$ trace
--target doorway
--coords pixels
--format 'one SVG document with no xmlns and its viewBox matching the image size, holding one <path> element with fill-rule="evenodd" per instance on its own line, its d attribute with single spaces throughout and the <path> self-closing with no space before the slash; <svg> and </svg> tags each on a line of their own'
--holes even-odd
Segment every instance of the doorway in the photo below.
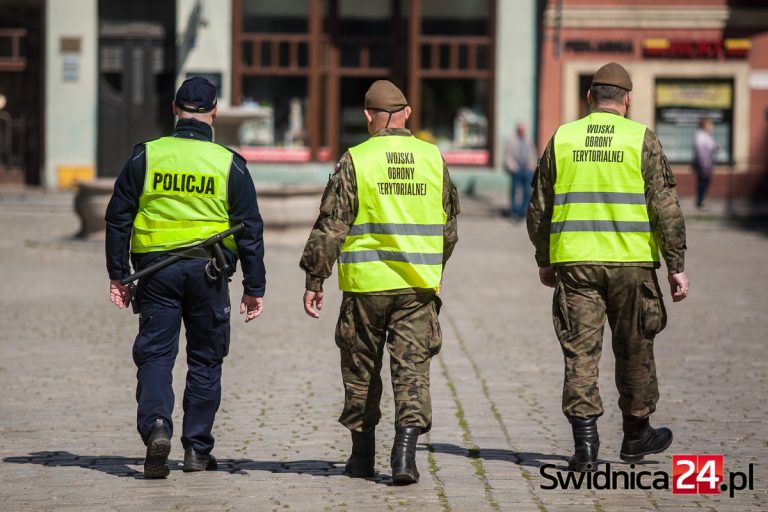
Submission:
<svg viewBox="0 0 768 512">
<path fill-rule="evenodd" d="M 43 153 L 43 117 L 42 113 L 43 93 L 43 71 L 44 55 L 43 32 L 44 6 L 42 0 L 0 0 L 0 51 L 0 183 L 11 183 L 31 185 L 40 185 Z"/>
<path fill-rule="evenodd" d="M 170 133 L 173 127 L 172 103 L 175 89 L 175 10 L 164 3 L 141 1 L 123 2 L 115 0 L 101 0 L 99 4 L 99 103 L 98 177 L 113 177 L 119 173 L 134 144 Z"/>
</svg>

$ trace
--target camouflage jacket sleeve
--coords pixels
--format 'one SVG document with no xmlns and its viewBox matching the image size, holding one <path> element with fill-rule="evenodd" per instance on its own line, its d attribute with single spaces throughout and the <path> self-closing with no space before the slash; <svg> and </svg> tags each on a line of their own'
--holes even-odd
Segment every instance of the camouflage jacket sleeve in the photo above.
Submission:
<svg viewBox="0 0 768 512">
<path fill-rule="evenodd" d="M 330 177 L 322 198 L 319 215 L 307 240 L 299 266 L 306 272 L 306 289 L 312 291 L 322 291 L 322 282 L 332 274 L 333 266 L 339 255 L 346 238 L 349 228 L 353 223 L 357 214 L 357 189 L 354 168 L 349 153 L 345 153 L 339 161 L 336 167 L 336 171 Z"/>
<path fill-rule="evenodd" d="M 533 188 L 527 215 L 527 226 L 529 237 L 535 248 L 535 259 L 539 267 L 550 267 L 550 230 L 554 201 L 554 186 L 556 173 L 553 138 L 548 144 L 537 166 L 532 183 Z"/>
<path fill-rule="evenodd" d="M 684 271 L 684 256 L 686 248 L 686 236 L 685 225 L 682 211 L 680 207 L 676 190 L 676 182 L 668 164 L 660 142 L 652 130 L 646 129 L 642 155 L 642 172 L 645 183 L 645 193 L 651 226 L 664 259 L 669 273 L 678 273 Z"/>
<path fill-rule="evenodd" d="M 455 186 L 451 180 L 447 166 L 444 162 L 444 173 L 442 199 L 444 209 L 447 216 L 447 220 L 444 229 L 443 268 L 451 256 L 458 241 L 458 232 L 457 217 L 460 212 L 460 208 L 458 192 Z"/>
</svg>

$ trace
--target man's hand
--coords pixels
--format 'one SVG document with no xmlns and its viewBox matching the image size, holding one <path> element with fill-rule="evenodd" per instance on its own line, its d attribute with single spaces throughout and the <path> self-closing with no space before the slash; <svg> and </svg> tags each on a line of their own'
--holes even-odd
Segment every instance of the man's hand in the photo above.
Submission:
<svg viewBox="0 0 768 512">
<path fill-rule="evenodd" d="M 131 293 L 129 285 L 121 284 L 120 280 L 111 280 L 109 294 L 110 300 L 118 309 L 125 309 L 130 305 Z"/>
<path fill-rule="evenodd" d="M 304 308 L 307 315 L 316 319 L 320 317 L 319 311 L 322 311 L 323 301 L 323 292 L 317 292 L 306 290 L 303 298 Z"/>
<path fill-rule="evenodd" d="M 670 286 L 673 302 L 678 302 L 684 300 L 688 294 L 689 284 L 688 279 L 684 272 L 673 274 L 668 274 L 668 279 Z"/>
<path fill-rule="evenodd" d="M 550 267 L 543 267 L 539 268 L 539 276 L 540 282 L 544 285 L 548 287 L 555 287 L 556 283 L 556 275 L 553 267 L 549 266 Z"/>
<path fill-rule="evenodd" d="M 255 297 L 245 294 L 241 298 L 240 314 L 246 314 L 245 323 L 249 322 L 262 314 L 263 310 L 263 297 Z"/>
</svg>

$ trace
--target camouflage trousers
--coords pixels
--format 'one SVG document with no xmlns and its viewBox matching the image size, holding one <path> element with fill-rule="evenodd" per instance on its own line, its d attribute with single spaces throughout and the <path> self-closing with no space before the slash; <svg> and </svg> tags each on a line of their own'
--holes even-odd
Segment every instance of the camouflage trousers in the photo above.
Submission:
<svg viewBox="0 0 768 512">
<path fill-rule="evenodd" d="M 390 367 L 395 405 L 395 426 L 418 426 L 426 433 L 431 427 L 431 406 L 429 369 L 431 360 L 441 349 L 442 338 L 438 317 L 441 299 L 432 293 L 414 293 L 399 295 L 345 293 L 336 330 L 336 343 L 340 350 L 342 375 L 345 392 L 345 403 L 339 422 L 354 432 L 373 429 L 381 419 L 380 402 L 383 389 L 381 375 L 383 352 L 385 345 L 390 355 Z"/>
<path fill-rule="evenodd" d="M 604 325 L 607 317 L 612 333 L 612 346 L 615 357 L 615 381 L 619 394 L 619 407 L 624 415 L 645 418 L 654 412 L 659 396 L 653 349 L 654 337 L 666 326 L 666 313 L 655 271 L 651 267 L 580 265 L 556 267 L 557 283 L 553 300 L 553 319 L 555 330 L 564 354 L 565 368 L 562 407 L 565 416 L 584 418 L 603 415 L 603 408 L 598 385 L 598 365 L 602 349 Z"/>
</svg>

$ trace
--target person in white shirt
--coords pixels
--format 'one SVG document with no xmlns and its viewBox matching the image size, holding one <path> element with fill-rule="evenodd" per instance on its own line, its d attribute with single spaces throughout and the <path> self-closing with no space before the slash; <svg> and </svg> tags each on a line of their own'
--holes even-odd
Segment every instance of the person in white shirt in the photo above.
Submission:
<svg viewBox="0 0 768 512">
<path fill-rule="evenodd" d="M 697 178 L 697 187 L 696 204 L 697 208 L 703 208 L 705 205 L 705 200 L 712 178 L 716 155 L 719 150 L 719 146 L 715 141 L 712 135 L 714 128 L 714 124 L 711 118 L 704 117 L 699 120 L 699 128 L 694 137 L 693 149 L 694 157 L 692 165 L 694 173 Z"/>
</svg>

